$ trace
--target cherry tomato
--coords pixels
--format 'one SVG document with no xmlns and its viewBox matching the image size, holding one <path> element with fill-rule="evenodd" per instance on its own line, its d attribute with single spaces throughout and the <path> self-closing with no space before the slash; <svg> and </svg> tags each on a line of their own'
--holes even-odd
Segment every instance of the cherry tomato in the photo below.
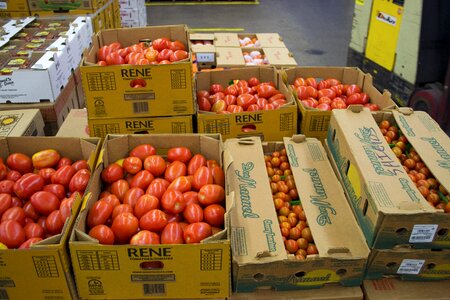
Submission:
<svg viewBox="0 0 450 300">
<path fill-rule="evenodd" d="M 148 212 L 153 209 L 158 209 L 160 205 L 159 204 L 159 199 L 153 195 L 145 194 L 138 198 L 134 207 L 134 212 L 135 216 L 139 219 Z"/>
<path fill-rule="evenodd" d="M 186 165 L 182 162 L 177 160 L 173 162 L 168 165 L 164 174 L 164 178 L 168 181 L 171 182 L 176 178 L 180 176 L 185 176 L 187 173 L 187 169 Z"/>
<path fill-rule="evenodd" d="M 215 184 L 206 184 L 199 190 L 198 195 L 198 199 L 201 204 L 205 206 L 212 204 L 216 204 L 222 202 L 225 198 L 225 192 L 223 187 L 219 185 Z"/>
<path fill-rule="evenodd" d="M 148 171 L 144 169 L 144 170 L 139 171 L 133 178 L 130 183 L 130 187 L 138 187 L 144 190 L 146 190 L 151 182 L 154 180 L 154 177 L 151 172 Z"/>
<path fill-rule="evenodd" d="M 47 168 L 51 168 L 57 165 L 57 164 L 61 157 L 57 150 L 51 149 L 45 149 L 47 150 L 42 150 L 37 152 L 33 154 L 31 158 L 32 160 L 33 167 L 37 169 Z"/>
<path fill-rule="evenodd" d="M 0 223 L 0 242 L 7 246 L 9 248 L 16 248 L 20 246 L 24 242 L 26 237 L 25 232 L 23 228 L 20 223 L 14 220 L 7 220 Z"/>
<path fill-rule="evenodd" d="M 139 225 L 139 220 L 131 213 L 125 212 L 118 215 L 114 220 L 111 226 L 111 228 L 114 234 L 116 243 L 121 244 L 128 243 L 131 237 L 138 231 Z"/>
<path fill-rule="evenodd" d="M 143 166 L 142 160 L 140 158 L 131 156 L 124 159 L 122 167 L 126 172 L 131 174 L 135 174 L 141 170 Z"/>
<path fill-rule="evenodd" d="M 166 163 L 163 157 L 159 155 L 151 155 L 147 157 L 146 157 L 144 161 L 144 169 L 150 172 L 155 176 L 160 176 L 165 173 L 164 172 L 166 168 Z"/>
<path fill-rule="evenodd" d="M 212 235 L 212 230 L 211 226 L 207 223 L 203 222 L 199 222 L 197 223 L 193 223 L 188 225 L 185 229 L 183 234 L 185 242 L 188 244 L 201 242 L 204 239 Z"/>
<path fill-rule="evenodd" d="M 16 207 L 14 206 L 9 208 L 2 214 L 1 218 L 1 222 L 3 222 L 7 220 L 14 220 L 21 224 L 21 226 L 25 226 L 25 221 L 26 215 L 24 211 L 21 207 Z"/>
<path fill-rule="evenodd" d="M 189 148 L 185 147 L 176 147 L 168 149 L 167 158 L 169 162 L 180 161 L 187 164 L 192 157 L 192 153 Z"/>
<path fill-rule="evenodd" d="M 87 225 L 91 228 L 92 228 L 97 225 L 101 224 L 105 224 L 107 220 L 111 217 L 113 209 L 113 207 L 109 203 L 105 201 L 100 200 L 95 202 L 91 208 L 88 213 L 87 220 Z"/>
<path fill-rule="evenodd" d="M 132 237 L 130 241 L 130 245 L 149 245 L 160 244 L 160 237 L 157 233 L 146 230 L 142 230 L 140 231 L 134 235 Z"/>
<path fill-rule="evenodd" d="M 204 209 L 203 213 L 205 222 L 209 223 L 212 226 L 218 227 L 222 227 L 224 223 L 224 218 L 225 210 L 221 205 L 215 204 L 211 204 L 204 208 Z"/>
<path fill-rule="evenodd" d="M 166 225 L 163 230 L 161 234 L 161 243 L 164 244 L 182 244 L 184 243 L 183 232 L 182 226 L 177 222 L 171 222 Z"/>
<path fill-rule="evenodd" d="M 73 192 L 77 191 L 83 194 L 88 184 L 90 179 L 91 173 L 88 169 L 80 169 L 74 174 L 69 183 L 69 191 L 73 193 Z"/>
<path fill-rule="evenodd" d="M 55 210 L 48 215 L 46 219 L 46 228 L 48 233 L 54 235 L 61 233 L 65 222 L 61 213 L 59 210 Z"/>
<path fill-rule="evenodd" d="M 202 207 L 198 204 L 193 203 L 186 206 L 183 212 L 183 216 L 186 221 L 190 223 L 194 223 L 203 221 L 204 216 Z"/>
<path fill-rule="evenodd" d="M 183 195 L 180 191 L 172 189 L 173 190 L 167 190 L 163 195 L 161 199 L 161 205 L 166 212 L 175 214 L 180 213 L 184 210 L 186 206 L 186 201 L 185 203 Z"/>
<path fill-rule="evenodd" d="M 130 188 L 125 194 L 123 201 L 124 204 L 128 204 L 134 209 L 135 206 L 137 201 L 141 196 L 145 194 L 144 190 L 140 188 L 136 187 L 132 187 L 134 188 Z"/>
<path fill-rule="evenodd" d="M 140 228 L 144 230 L 150 230 L 148 231 L 158 232 L 162 231 L 168 222 L 168 219 L 166 213 L 158 209 L 152 209 L 146 213 L 140 218 L 139 223 Z"/>
<path fill-rule="evenodd" d="M 102 169 L 101 177 L 104 182 L 109 183 L 113 183 L 113 182 L 123 178 L 124 174 L 124 170 L 123 169 L 120 165 L 116 163 L 113 163 L 109 165 L 103 170 Z"/>
<path fill-rule="evenodd" d="M 98 240 L 100 244 L 109 245 L 113 245 L 114 243 L 114 234 L 112 230 L 107 226 L 102 224 L 98 225 L 97 225 L 90 229 L 88 235 Z"/>
<path fill-rule="evenodd" d="M 29 173 L 33 172 L 33 166 L 31 158 L 29 156 L 22 153 L 12 153 L 7 157 L 6 164 L 10 169 L 15 170 L 23 174 Z"/>
<path fill-rule="evenodd" d="M 70 181 L 74 175 L 75 175 L 76 171 L 71 165 L 64 165 L 56 170 L 56 171 L 51 177 L 52 184 L 53 183 L 61 184 L 68 189 Z"/>
<path fill-rule="evenodd" d="M 44 179 L 40 176 L 36 174 L 28 173 L 27 173 L 14 183 L 13 188 L 14 192 L 20 199 L 25 200 L 27 199 L 36 192 L 42 190 L 42 189 L 44 185 Z"/>
<path fill-rule="evenodd" d="M 111 184 L 111 193 L 115 195 L 119 198 L 120 202 L 123 202 L 125 195 L 130 188 L 130 186 L 127 180 L 123 179 L 119 179 Z"/>
</svg>

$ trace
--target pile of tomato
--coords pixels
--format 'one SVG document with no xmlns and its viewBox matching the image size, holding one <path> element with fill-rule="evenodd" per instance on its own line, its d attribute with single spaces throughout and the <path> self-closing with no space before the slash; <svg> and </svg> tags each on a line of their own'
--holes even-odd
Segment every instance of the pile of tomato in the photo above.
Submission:
<svg viewBox="0 0 450 300">
<path fill-rule="evenodd" d="M 363 105 L 373 111 L 377 111 L 380 109 L 378 105 L 370 102 L 369 96 L 361 90 L 361 87 L 355 84 L 343 84 L 338 80 L 334 78 L 330 78 L 317 81 L 316 78 L 310 77 L 307 78 L 299 77 L 296 78 L 291 86 L 296 93 L 298 98 L 305 107 L 314 108 L 326 111 L 329 111 L 333 109 L 344 109 L 349 105 Z"/>
<path fill-rule="evenodd" d="M 108 45 L 102 46 L 97 52 L 97 64 L 101 66 L 112 65 L 119 65 L 126 64 L 137 65 L 168 64 L 182 60 L 187 59 L 189 55 L 185 48 L 184 44 L 180 41 L 172 41 L 167 38 L 159 38 L 149 42 L 140 42 L 124 48 L 119 42 L 114 42 Z"/>
<path fill-rule="evenodd" d="M 225 180 L 223 171 L 218 162 L 214 160 L 209 160 L 201 154 L 194 154 L 186 147 L 175 147 L 169 149 L 165 158 L 157 153 L 156 149 L 150 144 L 141 144 L 132 149 L 127 157 L 122 160 L 110 164 L 103 169 L 101 174 L 102 182 L 102 191 L 98 199 L 89 210 L 87 217 L 87 225 L 89 229 L 89 235 L 96 239 L 102 244 L 128 244 L 137 245 L 197 243 L 223 229 L 225 209 L 224 205 L 225 195 L 224 186 Z"/>
<path fill-rule="evenodd" d="M 396 156 L 399 159 L 408 175 L 415 184 L 422 195 L 426 199 L 429 204 L 438 209 L 442 209 L 446 213 L 450 213 L 450 196 L 448 192 L 431 173 L 419 155 L 409 142 L 406 137 L 397 126 L 393 125 L 387 120 L 382 120 L 379 125 L 380 130 Z"/>
<path fill-rule="evenodd" d="M 22 153 L 12 153 L 4 161 L 0 158 L 0 242 L 8 248 L 14 248 L 25 249 L 38 242 L 53 235 L 60 234 L 66 221 L 71 215 L 71 208 L 77 194 L 83 194 L 90 179 L 91 174 L 86 160 L 78 160 L 74 162 L 68 157 L 64 157 L 57 151 L 53 149 L 47 149 L 35 153 L 30 157 Z"/>
<path fill-rule="evenodd" d="M 212 84 L 209 91 L 200 89 L 197 93 L 197 102 L 200 111 L 209 111 L 221 114 L 226 114 L 237 113 L 247 111 L 273 110 L 279 108 L 287 103 L 285 95 L 278 90 L 273 82 L 261 82 L 257 77 L 252 77 L 247 80 L 233 80 L 231 84 L 226 87 L 217 83 Z"/>
<path fill-rule="evenodd" d="M 308 255 L 319 254 L 313 239 L 311 231 L 308 225 L 305 213 L 300 203 L 297 189 L 288 160 L 285 148 L 265 156 L 266 168 L 270 183 L 275 208 L 277 212 L 279 225 L 287 253 L 295 255 L 296 260 L 304 260 Z"/>
</svg>

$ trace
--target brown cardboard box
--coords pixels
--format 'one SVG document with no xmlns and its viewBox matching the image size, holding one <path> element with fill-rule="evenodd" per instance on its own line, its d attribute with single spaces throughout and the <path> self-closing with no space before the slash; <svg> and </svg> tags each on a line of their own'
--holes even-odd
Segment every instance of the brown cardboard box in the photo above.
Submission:
<svg viewBox="0 0 450 300">
<path fill-rule="evenodd" d="M 150 143 L 156 148 L 158 154 L 165 155 L 169 148 L 177 146 L 186 146 L 194 153 L 201 153 L 209 159 L 215 159 L 221 163 L 222 147 L 220 135 L 173 135 L 156 134 L 152 135 L 107 135 L 93 177 L 93 182 L 86 192 L 86 196 L 69 243 L 74 273 L 80 299 L 145 299 L 178 298 L 223 298 L 229 296 L 230 288 L 230 245 L 227 235 L 227 224 L 224 230 L 209 238 L 207 242 L 196 244 L 183 244 L 140 246 L 132 245 L 101 245 L 86 233 L 86 218 L 89 210 L 97 199 L 102 188 L 100 180 L 100 175 L 105 166 L 127 156 L 130 150 L 139 144 Z M 156 269 L 144 268 L 143 262 L 160 262 L 163 266 Z"/>
<path fill-rule="evenodd" d="M 60 127 L 56 135 L 62 137 L 62 136 L 69 137 L 80 137 L 84 138 L 89 137 L 89 129 L 88 124 L 87 113 L 86 109 L 72 109 L 69 113 Z"/>
<path fill-rule="evenodd" d="M 434 282 L 404 281 L 394 278 L 383 278 L 385 279 L 371 280 L 365 280 L 363 284 L 364 297 L 368 300 L 380 300 L 391 299 L 400 300 L 437 299 L 443 300 L 446 299 L 450 299 L 448 292 L 448 281 Z"/>
<path fill-rule="evenodd" d="M 82 201 L 81 197 L 77 196 L 72 207 L 71 217 L 66 220 L 62 233 L 46 239 L 34 245 L 28 250 L 11 249 L 7 250 L 0 250 L 0 270 L 2 286 L 0 294 L 4 299 L 38 299 L 53 298 L 57 294 L 59 299 L 77 299 L 76 289 L 71 269 L 71 264 L 67 247 L 68 240 Z M 87 159 L 92 170 L 95 165 L 95 161 L 99 151 L 99 139 L 95 138 L 86 139 L 72 138 L 38 137 L 0 137 L 0 157 L 5 160 L 10 153 L 20 152 L 30 156 L 37 151 L 50 148 L 57 150 L 60 154 L 73 160 Z"/>
<path fill-rule="evenodd" d="M 279 68 L 285 67 L 285 68 L 297 66 L 297 63 L 291 52 L 286 48 L 244 48 L 222 47 L 215 47 L 216 62 L 216 66 L 220 68 L 238 68 L 243 67 L 256 66 L 245 62 L 244 53 L 249 53 L 252 51 L 259 51 L 265 58 L 267 63 L 262 66 L 266 66 L 270 65 Z"/>
<path fill-rule="evenodd" d="M 390 93 L 386 90 L 381 93 L 373 86 L 371 75 L 364 73 L 357 68 L 351 67 L 297 67 L 283 70 L 283 80 L 288 86 L 292 84 L 297 77 L 314 77 L 318 81 L 320 79 L 335 78 L 346 84 L 357 84 L 361 87 L 362 91 L 368 94 L 371 102 L 380 106 L 380 109 L 387 109 L 396 107 L 395 103 L 392 101 Z M 299 109 L 299 117 L 300 133 L 304 134 L 309 137 L 315 137 L 321 139 L 325 139 L 327 134 L 331 112 L 312 108 L 306 108 L 303 104 L 297 97 L 296 93 L 292 91 L 297 100 L 297 104 Z"/>
<path fill-rule="evenodd" d="M 227 190 L 235 193 L 234 209 L 230 214 L 233 263 L 233 277 L 234 289 L 238 292 L 250 292 L 260 288 L 272 288 L 276 290 L 286 290 L 316 288 L 332 283 L 339 283 L 345 286 L 359 286 L 362 282 L 369 251 L 367 245 L 348 204 L 341 186 L 336 178 L 321 142 L 316 139 L 308 139 L 302 135 L 284 139 L 284 143 L 269 143 L 263 147 L 259 139 L 255 137 L 243 139 L 230 139 L 225 142 L 225 166 L 227 170 Z M 264 161 L 264 153 L 282 150 L 280 147 L 285 147 L 294 177 L 298 187 L 298 192 L 319 254 L 309 256 L 304 260 L 297 260 L 286 252 L 280 230 Z"/>
<path fill-rule="evenodd" d="M 38 109 L 30 109 L 28 110 L 0 111 L 0 136 L 44 136 L 44 121 L 42 115 Z"/>
<path fill-rule="evenodd" d="M 37 11 L 44 11 L 73 10 L 96 10 L 102 7 L 107 1 L 103 0 L 60 0 L 48 0 L 44 1 L 34 0 L 28 0 L 29 7 L 32 12 Z"/>
<path fill-rule="evenodd" d="M 122 46 L 129 46 L 138 42 L 142 39 L 154 39 L 166 36 L 172 40 L 179 40 L 188 48 L 187 29 L 186 25 L 172 25 L 170 26 L 159 26 L 135 28 L 128 28 L 105 30 L 101 31 L 94 37 L 92 46 L 86 55 L 81 66 L 82 80 L 88 114 L 89 119 L 110 118 L 170 116 L 194 114 L 192 71 L 192 64 L 191 59 L 170 64 L 137 66 L 129 65 L 97 66 L 97 51 L 101 46 L 115 42 L 120 42 Z M 135 80 L 140 81 L 143 88 L 133 88 Z"/>
<path fill-rule="evenodd" d="M 198 111 L 197 116 L 197 132 L 202 133 L 220 133 L 223 139 L 244 137 L 247 136 L 260 136 L 263 140 L 270 141 L 282 140 L 283 136 L 289 136 L 296 134 L 297 124 L 297 108 L 293 98 L 288 89 L 278 77 L 276 69 L 272 67 L 264 68 L 246 68 L 230 70 L 224 70 L 212 72 L 200 72 L 196 74 L 196 91 L 205 90 L 209 91 L 211 84 L 216 83 L 222 84 L 225 87 L 234 80 L 241 79 L 248 79 L 252 77 L 256 77 L 261 81 L 271 81 L 275 83 L 277 87 L 286 97 L 288 103 L 279 109 L 275 110 L 255 111 L 230 114 L 218 114 L 211 112 L 206 112 Z"/>
</svg>

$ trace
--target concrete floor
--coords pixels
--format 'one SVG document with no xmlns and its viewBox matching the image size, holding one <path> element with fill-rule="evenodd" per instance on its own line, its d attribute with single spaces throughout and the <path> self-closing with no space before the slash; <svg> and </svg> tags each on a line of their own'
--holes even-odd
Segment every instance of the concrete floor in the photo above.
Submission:
<svg viewBox="0 0 450 300">
<path fill-rule="evenodd" d="M 281 34 L 287 47 L 293 54 L 298 64 L 304 66 L 346 66 L 347 52 L 352 25 L 354 1 L 330 0 L 260 0 L 260 5 L 180 5 L 158 6 L 147 6 L 147 15 L 148 25 L 186 24 L 192 28 L 243 28 L 245 32 L 253 33 L 274 32 Z"/>
</svg>

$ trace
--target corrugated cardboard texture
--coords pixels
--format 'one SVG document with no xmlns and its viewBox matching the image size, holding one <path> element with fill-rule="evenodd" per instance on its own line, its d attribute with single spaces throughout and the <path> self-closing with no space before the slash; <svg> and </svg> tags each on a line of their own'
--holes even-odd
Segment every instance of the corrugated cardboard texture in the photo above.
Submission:
<svg viewBox="0 0 450 300">
<path fill-rule="evenodd" d="M 89 131 L 88 126 L 87 113 L 86 109 L 72 109 L 67 116 L 61 127 L 59 129 L 56 136 L 60 136 L 85 137 L 89 137 Z"/>
</svg>

